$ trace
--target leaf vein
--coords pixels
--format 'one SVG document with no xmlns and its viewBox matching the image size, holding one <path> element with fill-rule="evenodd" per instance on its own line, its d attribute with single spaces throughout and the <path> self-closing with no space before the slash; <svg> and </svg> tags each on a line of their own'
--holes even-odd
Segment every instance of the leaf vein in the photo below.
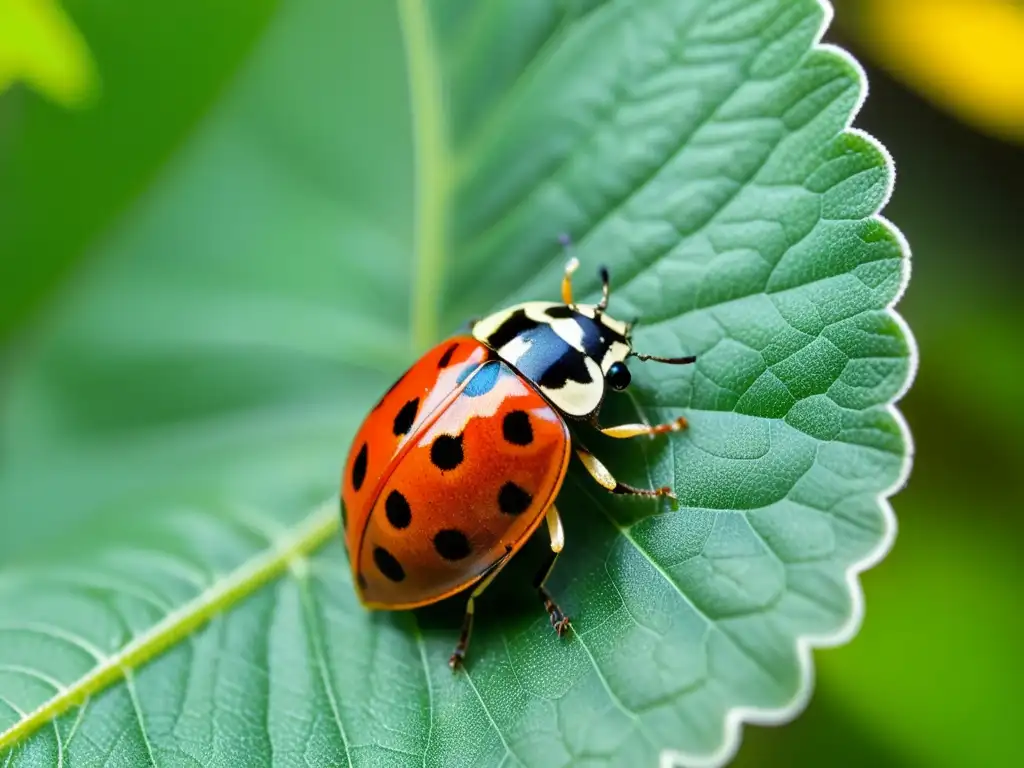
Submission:
<svg viewBox="0 0 1024 768">
<path fill-rule="evenodd" d="M 78 732 L 79 727 L 83 721 L 87 710 L 91 702 L 91 698 L 87 697 L 78 708 L 75 720 L 68 735 L 65 747 L 69 748 L 71 744 Z M 57 722 L 55 718 L 53 722 Z"/>
<path fill-rule="evenodd" d="M 133 711 L 139 727 L 139 732 L 147 750 L 150 762 L 153 768 L 158 768 L 151 741 L 148 734 L 134 681 L 134 676 L 130 670 L 125 670 L 124 676 L 126 688 L 132 705 Z"/>
<path fill-rule="evenodd" d="M 472 678 L 469 673 L 468 669 L 463 668 L 462 672 L 474 693 L 483 711 L 506 751 L 505 758 L 510 756 L 522 765 L 522 761 L 515 754 L 506 740 L 502 731 L 498 726 Z"/>
<path fill-rule="evenodd" d="M 757 666 L 766 676 L 770 680 L 784 689 L 784 685 L 764 663 L 755 656 L 730 633 L 725 631 L 725 627 L 699 608 L 680 586 L 648 552 L 633 537 L 628 528 L 621 526 L 610 513 L 606 504 L 598 501 L 589 490 L 583 491 L 593 500 L 610 522 L 618 531 L 691 608 L 698 615 L 711 627 L 716 629 L 741 653 Z"/>
<path fill-rule="evenodd" d="M 447 221 L 451 190 L 450 178 L 451 168 L 450 149 L 447 142 L 443 101 L 443 82 L 425 0 L 398 0 L 398 15 L 405 49 L 411 106 L 416 169 L 415 194 L 415 265 L 411 299 L 411 338 L 415 351 L 420 351 L 436 339 L 439 323 L 439 300 L 447 241 Z"/>
<path fill-rule="evenodd" d="M 496 104 L 492 108 L 484 120 L 465 141 L 463 148 L 457 152 L 454 158 L 454 178 L 460 180 L 476 162 L 478 154 L 494 132 L 498 132 L 505 127 L 508 114 L 516 105 L 521 93 L 554 52 L 571 30 L 579 26 L 585 19 L 615 3 L 604 0 L 579 15 L 574 15 L 579 10 L 575 7 L 568 9 L 559 22 L 541 43 Z"/>
<path fill-rule="evenodd" d="M 0 732 L 0 749 L 14 744 L 82 699 L 121 679 L 133 668 L 149 660 L 181 639 L 189 635 L 213 616 L 252 592 L 280 573 L 297 557 L 317 548 L 335 533 L 340 523 L 335 504 L 332 499 L 321 506 L 273 546 L 243 563 L 225 578 L 197 596 L 132 640 L 111 656 L 106 656 L 89 642 L 57 627 L 32 623 L 0 625 L 0 631 L 29 631 L 64 640 L 89 653 L 98 664 L 93 668 L 5 731 Z"/>
<path fill-rule="evenodd" d="M 345 749 L 345 754 L 350 768 L 353 764 L 350 748 L 350 743 L 341 716 L 332 678 L 329 671 L 321 638 L 321 627 L 313 606 L 310 582 L 308 572 L 301 572 L 297 574 L 297 579 L 306 627 L 309 634 L 318 674 L 328 700 L 336 727 Z"/>
<path fill-rule="evenodd" d="M 427 760 L 433 735 L 434 721 L 434 695 L 427 656 L 425 639 L 417 618 L 413 615 L 412 620 L 413 630 L 416 638 L 421 662 L 422 662 L 428 697 L 428 731 L 423 753 L 423 767 L 427 767 Z"/>
</svg>

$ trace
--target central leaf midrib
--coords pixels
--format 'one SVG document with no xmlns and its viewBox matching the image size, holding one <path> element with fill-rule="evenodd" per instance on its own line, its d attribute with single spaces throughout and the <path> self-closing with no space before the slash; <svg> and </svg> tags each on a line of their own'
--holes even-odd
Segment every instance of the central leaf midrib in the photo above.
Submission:
<svg viewBox="0 0 1024 768">
<path fill-rule="evenodd" d="M 437 339 L 439 328 L 439 304 L 448 234 L 447 227 L 448 209 L 450 202 L 452 157 L 447 141 L 443 100 L 443 82 L 425 0 L 398 0 L 398 16 L 405 49 L 415 163 L 414 204 L 414 237 L 412 281 L 410 300 L 410 333 L 413 353 L 418 354 Z"/>
</svg>

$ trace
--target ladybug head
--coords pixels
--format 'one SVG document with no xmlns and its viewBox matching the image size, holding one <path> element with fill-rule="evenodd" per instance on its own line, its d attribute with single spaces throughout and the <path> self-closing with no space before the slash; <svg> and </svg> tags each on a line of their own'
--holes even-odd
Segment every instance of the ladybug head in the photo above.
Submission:
<svg viewBox="0 0 1024 768">
<path fill-rule="evenodd" d="M 607 389 L 622 391 L 629 385 L 631 377 L 626 361 L 628 357 L 677 364 L 693 363 L 694 357 L 666 358 L 636 353 L 632 348 L 631 335 L 632 324 L 615 319 L 607 313 L 610 290 L 609 271 L 603 267 L 599 270 L 603 294 L 597 304 L 578 304 L 572 301 L 571 276 L 579 264 L 574 257 L 568 264 L 562 287 L 563 303 L 527 302 L 510 307 L 483 318 L 473 325 L 472 334 L 534 385 L 564 414 L 573 418 L 595 418 Z"/>
</svg>

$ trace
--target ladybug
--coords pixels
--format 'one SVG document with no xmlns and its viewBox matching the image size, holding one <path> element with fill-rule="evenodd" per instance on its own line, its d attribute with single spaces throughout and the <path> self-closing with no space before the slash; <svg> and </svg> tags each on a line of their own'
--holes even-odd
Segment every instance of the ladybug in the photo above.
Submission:
<svg viewBox="0 0 1024 768">
<path fill-rule="evenodd" d="M 559 637 L 568 630 L 569 620 L 544 587 L 564 543 L 563 527 L 555 503 L 573 451 L 596 482 L 611 493 L 676 499 L 669 487 L 642 490 L 617 481 L 605 466 L 570 433 L 569 422 L 586 422 L 613 438 L 655 435 L 687 427 L 683 417 L 660 425 L 632 424 L 601 428 L 597 418 L 607 390 L 623 391 L 630 383 L 627 357 L 676 364 L 692 363 L 696 357 L 661 358 L 632 351 L 631 326 L 608 315 L 609 275 L 601 267 L 602 297 L 596 306 L 573 302 L 571 279 L 580 262 L 571 257 L 562 282 L 562 303 L 531 301 L 506 308 L 472 323 L 468 334 L 451 337 L 424 354 L 381 398 L 356 433 L 342 475 L 341 510 L 353 579 L 360 601 L 370 609 L 405 610 L 433 604 L 471 587 L 460 637 L 449 663 L 454 671 L 463 661 L 471 634 L 475 600 L 541 524 L 546 521 L 551 551 L 533 584 Z"/>
</svg>

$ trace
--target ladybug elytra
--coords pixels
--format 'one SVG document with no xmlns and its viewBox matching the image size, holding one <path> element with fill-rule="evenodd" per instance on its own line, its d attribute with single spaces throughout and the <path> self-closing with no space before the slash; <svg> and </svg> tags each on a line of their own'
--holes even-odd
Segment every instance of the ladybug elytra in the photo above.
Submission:
<svg viewBox="0 0 1024 768">
<path fill-rule="evenodd" d="M 545 520 L 552 550 L 533 583 L 559 637 L 569 628 L 569 621 L 544 586 L 564 543 L 562 524 L 555 503 L 573 450 L 596 482 L 611 493 L 675 499 L 670 488 L 640 489 L 619 482 L 569 430 L 568 421 L 584 421 L 613 438 L 654 435 L 686 428 L 683 417 L 660 425 L 632 424 L 601 428 L 597 418 L 607 389 L 624 390 L 630 383 L 627 357 L 676 364 L 693 363 L 694 357 L 665 358 L 633 352 L 630 338 L 632 325 L 608 316 L 609 276 L 601 268 L 602 298 L 595 306 L 573 303 L 571 279 L 579 260 L 571 258 L 562 281 L 562 302 L 527 302 L 504 309 L 473 323 L 469 334 L 451 337 L 423 355 L 384 395 L 364 421 L 354 439 L 344 468 L 341 499 L 345 536 L 354 582 L 361 603 L 372 609 L 405 610 L 434 603 L 472 587 L 459 640 L 449 662 L 454 670 L 463 661 L 471 633 L 475 599 Z"/>
</svg>

